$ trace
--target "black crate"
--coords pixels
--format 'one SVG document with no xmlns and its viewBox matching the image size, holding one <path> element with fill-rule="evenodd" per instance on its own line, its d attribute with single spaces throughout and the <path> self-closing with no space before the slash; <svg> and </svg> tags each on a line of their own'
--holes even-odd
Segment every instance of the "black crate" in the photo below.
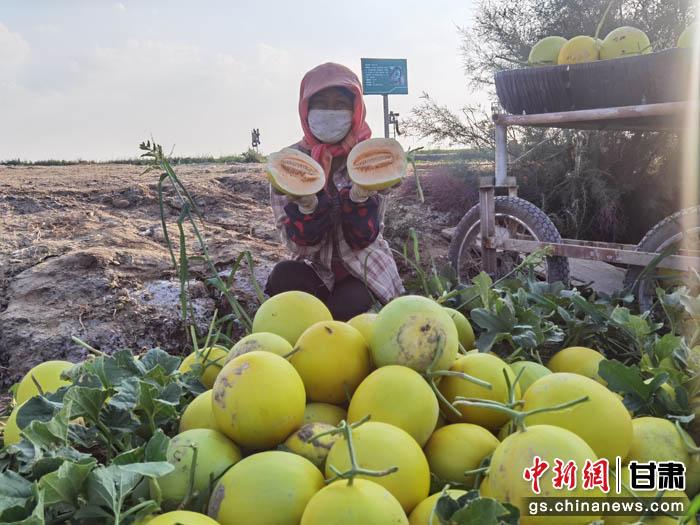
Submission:
<svg viewBox="0 0 700 525">
<path fill-rule="evenodd" d="M 572 65 L 537 67 L 497 72 L 495 78 L 497 95 L 502 106 L 511 114 L 534 114 L 600 108 L 627 106 L 687 100 L 692 54 L 689 49 L 670 49 L 665 51 L 644 55 Z"/>
</svg>

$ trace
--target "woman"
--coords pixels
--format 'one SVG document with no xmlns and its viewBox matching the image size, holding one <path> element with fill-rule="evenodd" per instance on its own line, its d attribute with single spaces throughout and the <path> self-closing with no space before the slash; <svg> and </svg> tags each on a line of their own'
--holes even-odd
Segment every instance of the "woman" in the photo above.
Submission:
<svg viewBox="0 0 700 525">
<path fill-rule="evenodd" d="M 365 121 L 366 112 L 359 80 L 351 70 L 339 64 L 325 63 L 311 70 L 303 78 L 300 91 L 299 111 L 304 138 L 293 147 L 312 156 L 323 167 L 327 177 L 326 187 L 316 195 L 294 199 L 282 194 L 271 188 L 271 203 L 281 237 L 294 259 L 277 263 L 269 277 L 265 292 L 271 296 L 288 290 L 300 290 L 313 294 L 325 302 L 336 320 L 347 320 L 370 309 L 374 302 L 371 294 L 384 304 L 404 291 L 389 245 L 381 235 L 387 199 L 385 195 L 367 191 L 352 184 L 347 174 L 346 159 L 353 146 L 371 136 L 371 131 Z"/>
</svg>

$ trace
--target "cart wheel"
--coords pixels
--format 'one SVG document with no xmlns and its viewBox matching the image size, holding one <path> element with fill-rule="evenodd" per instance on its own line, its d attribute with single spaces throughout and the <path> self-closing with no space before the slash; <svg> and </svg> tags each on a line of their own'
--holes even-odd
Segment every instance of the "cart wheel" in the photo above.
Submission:
<svg viewBox="0 0 700 525">
<path fill-rule="evenodd" d="M 538 207 L 523 199 L 516 197 L 495 196 L 496 228 L 496 237 L 501 239 L 508 238 L 515 238 L 557 243 L 561 242 L 561 236 L 551 220 Z M 450 262 L 462 281 L 468 281 L 481 271 L 480 205 L 475 205 L 464 215 L 457 227 L 449 248 Z M 546 257 L 543 265 L 536 269 L 537 273 L 549 282 L 561 281 L 567 284 L 569 277 L 569 266 L 567 258 L 559 256 Z M 523 260 L 522 254 L 515 252 L 498 250 L 497 255 L 497 268 L 496 279 L 504 276 Z"/>
<path fill-rule="evenodd" d="M 637 251 L 652 252 L 661 252 L 672 246 L 679 246 L 682 242 L 685 249 L 699 251 L 700 247 L 700 205 L 682 210 L 664 219 L 649 230 L 637 246 Z M 656 287 L 665 287 L 680 284 L 684 281 L 684 272 L 660 269 L 640 278 L 643 267 L 630 267 L 626 274 L 624 284 L 626 289 L 631 290 L 638 299 L 640 312 L 645 312 L 651 309 L 656 299 Z"/>
</svg>

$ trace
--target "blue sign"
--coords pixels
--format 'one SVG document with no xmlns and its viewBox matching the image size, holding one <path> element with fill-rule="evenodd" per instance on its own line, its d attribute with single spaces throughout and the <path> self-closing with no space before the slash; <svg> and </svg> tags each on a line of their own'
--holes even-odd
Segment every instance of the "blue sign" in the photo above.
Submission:
<svg viewBox="0 0 700 525">
<path fill-rule="evenodd" d="M 361 58 L 363 94 L 378 94 L 382 95 L 397 94 L 408 94 L 407 79 L 407 59 L 387 59 Z"/>
</svg>

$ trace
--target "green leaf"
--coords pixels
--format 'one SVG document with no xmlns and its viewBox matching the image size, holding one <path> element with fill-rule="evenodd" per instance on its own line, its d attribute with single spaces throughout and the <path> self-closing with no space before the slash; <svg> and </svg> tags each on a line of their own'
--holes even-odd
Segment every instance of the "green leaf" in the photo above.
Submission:
<svg viewBox="0 0 700 525">
<path fill-rule="evenodd" d="M 3 522 L 3 525 L 46 525 L 45 516 L 44 492 L 36 488 L 36 484 L 33 487 L 35 505 L 31 513 L 28 517 L 14 521 Z"/>
<path fill-rule="evenodd" d="M 447 522 L 450 518 L 459 508 L 458 502 L 453 499 L 446 493 L 443 493 L 438 499 L 435 508 L 435 515 L 443 522 Z"/>
<path fill-rule="evenodd" d="M 452 515 L 451 522 L 457 525 L 471 525 L 475 524 L 484 525 L 499 525 L 501 516 L 508 515 L 508 510 L 496 500 L 489 498 L 481 498 L 473 501 L 466 506 L 461 508 Z"/>
<path fill-rule="evenodd" d="M 66 410 L 62 409 L 49 422 L 39 421 L 34 421 L 27 427 L 23 428 L 23 436 L 36 447 L 45 449 L 68 445 L 68 419 L 66 416 Z"/>
<path fill-rule="evenodd" d="M 504 333 L 508 332 L 512 329 L 513 325 L 490 311 L 483 308 L 478 308 L 471 311 L 471 320 L 479 326 L 489 332 L 498 333 Z"/>
<path fill-rule="evenodd" d="M 157 478 L 167 474 L 174 470 L 174 465 L 166 461 L 154 461 L 156 462 L 133 463 L 134 464 L 121 465 L 122 469 L 128 472 L 137 473 L 143 476 L 151 478 Z"/>
<path fill-rule="evenodd" d="M 28 426 L 34 421 L 40 421 L 47 422 L 51 420 L 54 416 L 62 407 L 62 403 L 58 402 L 54 402 L 43 396 L 36 396 L 27 401 L 19 408 L 16 421 L 19 428 L 23 429 Z"/>
<path fill-rule="evenodd" d="M 141 462 L 144 460 L 144 447 L 138 447 L 126 451 L 114 457 L 111 464 L 124 465 Z"/>
<path fill-rule="evenodd" d="M 125 502 L 144 477 L 155 478 L 171 472 L 175 467 L 167 462 L 149 462 L 124 465 L 111 465 L 107 467 L 97 467 L 90 474 L 88 478 L 88 505 L 78 511 L 75 515 L 83 519 L 90 518 L 100 518 L 104 519 L 112 515 L 117 522 L 121 519 Z"/>
<path fill-rule="evenodd" d="M 95 517 L 101 517 L 94 515 L 111 516 L 118 518 L 121 514 L 123 505 L 126 498 L 143 477 L 138 472 L 128 471 L 118 465 L 111 465 L 107 467 L 98 467 L 91 472 L 88 479 L 88 497 L 89 505 L 80 516 L 86 518 L 85 513 Z"/>
<path fill-rule="evenodd" d="M 127 411 L 131 411 L 135 409 L 139 401 L 140 389 L 140 380 L 136 377 L 131 377 L 124 380 L 119 386 L 115 395 L 112 396 L 107 405 L 118 410 Z"/>
<path fill-rule="evenodd" d="M 672 334 L 666 334 L 654 342 L 653 351 L 658 360 L 660 361 L 667 358 L 670 358 L 677 349 L 682 347 L 683 339 L 682 337 L 675 336 Z"/>
<path fill-rule="evenodd" d="M 94 422 L 98 421 L 101 408 L 108 397 L 108 393 L 103 389 L 74 386 L 65 394 L 64 403 L 71 402 L 71 411 L 69 416 L 71 420 L 80 417 L 84 417 Z"/>
<path fill-rule="evenodd" d="M 624 394 L 631 394 L 639 397 L 643 399 L 648 399 L 654 390 L 651 384 L 645 384 L 640 371 L 637 366 L 627 366 L 618 361 L 608 360 L 600 361 L 599 368 L 599 374 L 607 383 L 609 388 L 614 391 Z"/>
<path fill-rule="evenodd" d="M 16 521 L 27 515 L 34 496 L 33 485 L 17 473 L 12 471 L 0 472 L 0 521 L 5 522 Z"/>
<path fill-rule="evenodd" d="M 88 476 L 97 463 L 93 457 L 79 462 L 66 461 L 61 465 L 57 471 L 44 475 L 39 482 L 39 487 L 44 490 L 45 500 L 45 504 L 50 506 L 55 504 L 62 503 L 67 504 L 76 508 L 79 506 L 78 497 L 83 491 L 83 486 Z"/>
<path fill-rule="evenodd" d="M 168 445 L 169 447 L 170 440 L 160 428 L 153 435 L 145 447 L 145 460 L 150 462 L 155 461 L 166 461 Z"/>
<path fill-rule="evenodd" d="M 158 366 L 165 375 L 172 375 L 178 368 L 182 359 L 171 355 L 159 348 L 155 348 L 148 351 L 140 360 L 145 369 L 148 373 L 152 373 Z"/>
</svg>

